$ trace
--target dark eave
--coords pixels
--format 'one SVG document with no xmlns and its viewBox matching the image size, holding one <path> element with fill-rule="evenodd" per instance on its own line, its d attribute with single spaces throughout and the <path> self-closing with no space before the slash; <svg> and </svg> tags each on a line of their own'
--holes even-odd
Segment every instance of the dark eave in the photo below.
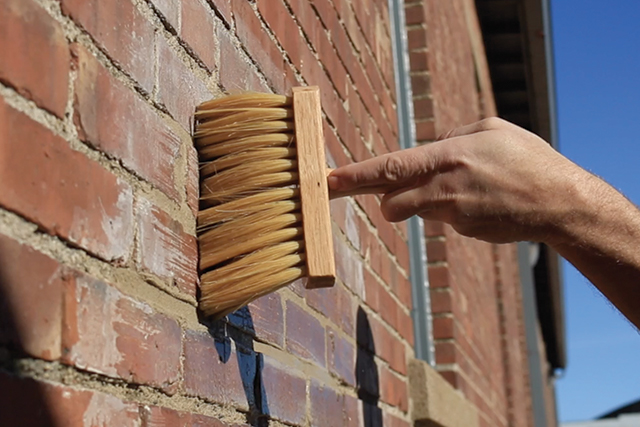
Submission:
<svg viewBox="0 0 640 427">
<path fill-rule="evenodd" d="M 476 0 L 476 6 L 479 16 L 498 114 L 508 120 L 539 135 L 557 149 L 555 98 L 553 70 L 553 57 L 548 7 L 548 0 Z M 535 270 L 538 315 L 549 362 L 553 369 L 564 368 L 566 364 L 566 353 L 564 315 L 562 303 L 562 280 L 558 255 L 548 247 L 544 247 Z"/>
</svg>

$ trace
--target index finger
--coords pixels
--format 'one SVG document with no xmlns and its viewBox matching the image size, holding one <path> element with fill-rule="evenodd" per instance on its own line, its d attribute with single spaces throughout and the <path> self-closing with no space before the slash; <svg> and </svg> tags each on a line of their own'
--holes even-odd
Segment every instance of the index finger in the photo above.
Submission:
<svg viewBox="0 0 640 427">
<path fill-rule="evenodd" d="M 412 184 L 421 176 L 434 170 L 438 160 L 438 142 L 427 145 L 390 153 L 360 162 L 347 165 L 336 169 L 327 177 L 330 190 L 346 194 L 364 194 L 374 192 L 385 192 Z"/>
</svg>

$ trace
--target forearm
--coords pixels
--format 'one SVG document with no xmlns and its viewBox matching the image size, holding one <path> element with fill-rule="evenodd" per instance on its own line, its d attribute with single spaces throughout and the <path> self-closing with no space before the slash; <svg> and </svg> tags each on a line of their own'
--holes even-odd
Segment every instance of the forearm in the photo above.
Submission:
<svg viewBox="0 0 640 427">
<path fill-rule="evenodd" d="M 640 211 L 623 196 L 603 181 L 593 176 L 588 175 L 578 183 L 579 187 L 570 202 L 572 206 L 572 214 L 563 221 L 558 224 L 549 242 L 556 251 L 570 262 L 583 274 L 638 328 L 640 328 Z"/>
</svg>

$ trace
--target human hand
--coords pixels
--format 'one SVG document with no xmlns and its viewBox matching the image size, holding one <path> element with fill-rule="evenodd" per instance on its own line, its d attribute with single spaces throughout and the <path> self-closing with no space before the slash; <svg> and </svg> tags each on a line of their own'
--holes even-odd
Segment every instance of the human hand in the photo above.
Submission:
<svg viewBox="0 0 640 427">
<path fill-rule="evenodd" d="M 451 224 L 456 231 L 464 235 L 498 243 L 526 240 L 535 241 L 552 241 L 558 227 L 572 213 L 571 198 L 580 197 L 579 187 L 581 182 L 594 177 L 561 155 L 538 136 L 498 118 L 491 118 L 450 131 L 440 141 L 414 148 L 392 153 L 336 169 L 328 177 L 329 187 L 333 196 L 360 194 L 382 194 L 381 211 L 388 221 L 402 221 L 414 215 Z"/>
</svg>

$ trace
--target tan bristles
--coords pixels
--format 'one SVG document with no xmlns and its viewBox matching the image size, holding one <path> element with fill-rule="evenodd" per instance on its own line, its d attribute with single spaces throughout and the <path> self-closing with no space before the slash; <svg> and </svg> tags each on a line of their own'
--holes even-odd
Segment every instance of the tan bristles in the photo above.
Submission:
<svg viewBox="0 0 640 427">
<path fill-rule="evenodd" d="M 232 219 L 238 216 L 247 215 L 262 209 L 267 204 L 279 202 L 288 203 L 293 206 L 297 203 L 289 199 L 296 199 L 299 195 L 299 190 L 292 188 L 278 188 L 261 192 L 202 210 L 198 214 L 198 230 L 203 231 L 212 225 Z"/>
<path fill-rule="evenodd" d="M 274 133 L 272 134 L 253 136 L 231 140 L 224 143 L 214 144 L 207 145 L 199 150 L 200 160 L 202 162 L 214 159 L 218 157 L 226 155 L 230 153 L 236 153 L 259 148 L 272 147 L 292 147 L 294 138 L 292 134 Z"/>
<path fill-rule="evenodd" d="M 318 95 L 310 114 L 303 108 L 295 107 L 302 115 L 294 115 L 292 97 L 267 94 L 241 94 L 207 102 L 197 107 L 194 140 L 200 160 L 200 209 L 197 227 L 200 251 L 201 293 L 199 304 L 204 315 L 219 318 L 241 307 L 256 298 L 274 291 L 309 273 L 316 268 L 316 263 L 309 263 L 311 252 L 317 260 L 318 250 L 309 251 L 310 246 L 305 244 L 309 232 L 304 228 L 316 223 L 312 215 L 305 213 L 305 218 L 312 218 L 303 222 L 303 210 L 325 210 L 328 222 L 328 198 L 308 190 L 304 192 L 305 204 L 301 203 L 300 176 L 305 175 L 305 185 L 309 184 L 309 176 L 316 174 L 319 188 L 325 178 L 324 148 L 322 144 L 322 121 Z M 299 170 L 299 153 L 296 139 L 307 140 L 299 134 L 294 123 L 298 123 L 301 117 L 310 117 L 315 125 L 308 128 L 320 143 L 311 147 L 303 144 L 307 151 L 305 159 L 318 159 L 316 163 L 307 161 L 308 167 Z M 324 202 L 324 209 L 315 209 L 313 199 L 321 207 Z M 331 231 L 325 228 L 322 232 L 331 237 Z M 327 283 L 327 276 L 324 272 L 321 278 Z M 309 274 L 309 284 L 315 275 Z M 333 259 L 330 247 L 329 256 Z"/>
<path fill-rule="evenodd" d="M 268 148 L 258 148 L 251 150 L 239 152 L 222 157 L 210 162 L 204 163 L 200 169 L 200 174 L 201 178 L 207 177 L 212 174 L 221 172 L 230 168 L 239 166 L 252 161 L 259 157 L 262 161 L 266 161 L 284 159 L 294 159 L 296 156 L 296 151 L 294 148 L 280 147 L 270 147 Z"/>
<path fill-rule="evenodd" d="M 200 305 L 200 309 L 208 316 L 212 316 L 215 320 L 223 317 L 244 306 L 255 299 L 273 292 L 289 284 L 295 280 L 305 276 L 306 272 L 305 267 L 294 267 L 276 273 L 268 272 L 261 275 L 257 275 L 246 281 L 249 284 L 236 289 L 229 287 L 223 290 L 211 292 L 209 298 L 201 298 Z"/>
<path fill-rule="evenodd" d="M 293 103 L 291 97 L 273 94 L 253 93 L 232 95 L 202 103 L 197 109 L 197 111 L 202 111 L 210 109 L 248 108 L 259 108 L 284 107 L 289 106 Z"/>
<path fill-rule="evenodd" d="M 285 121 L 272 121 L 274 122 L 256 123 L 250 123 L 245 126 L 234 128 L 233 127 L 213 129 L 197 130 L 194 135 L 197 147 L 204 147 L 211 144 L 226 142 L 235 139 L 253 136 L 259 136 L 274 133 L 285 133 L 293 131 L 295 125 L 291 122 Z"/>
</svg>

